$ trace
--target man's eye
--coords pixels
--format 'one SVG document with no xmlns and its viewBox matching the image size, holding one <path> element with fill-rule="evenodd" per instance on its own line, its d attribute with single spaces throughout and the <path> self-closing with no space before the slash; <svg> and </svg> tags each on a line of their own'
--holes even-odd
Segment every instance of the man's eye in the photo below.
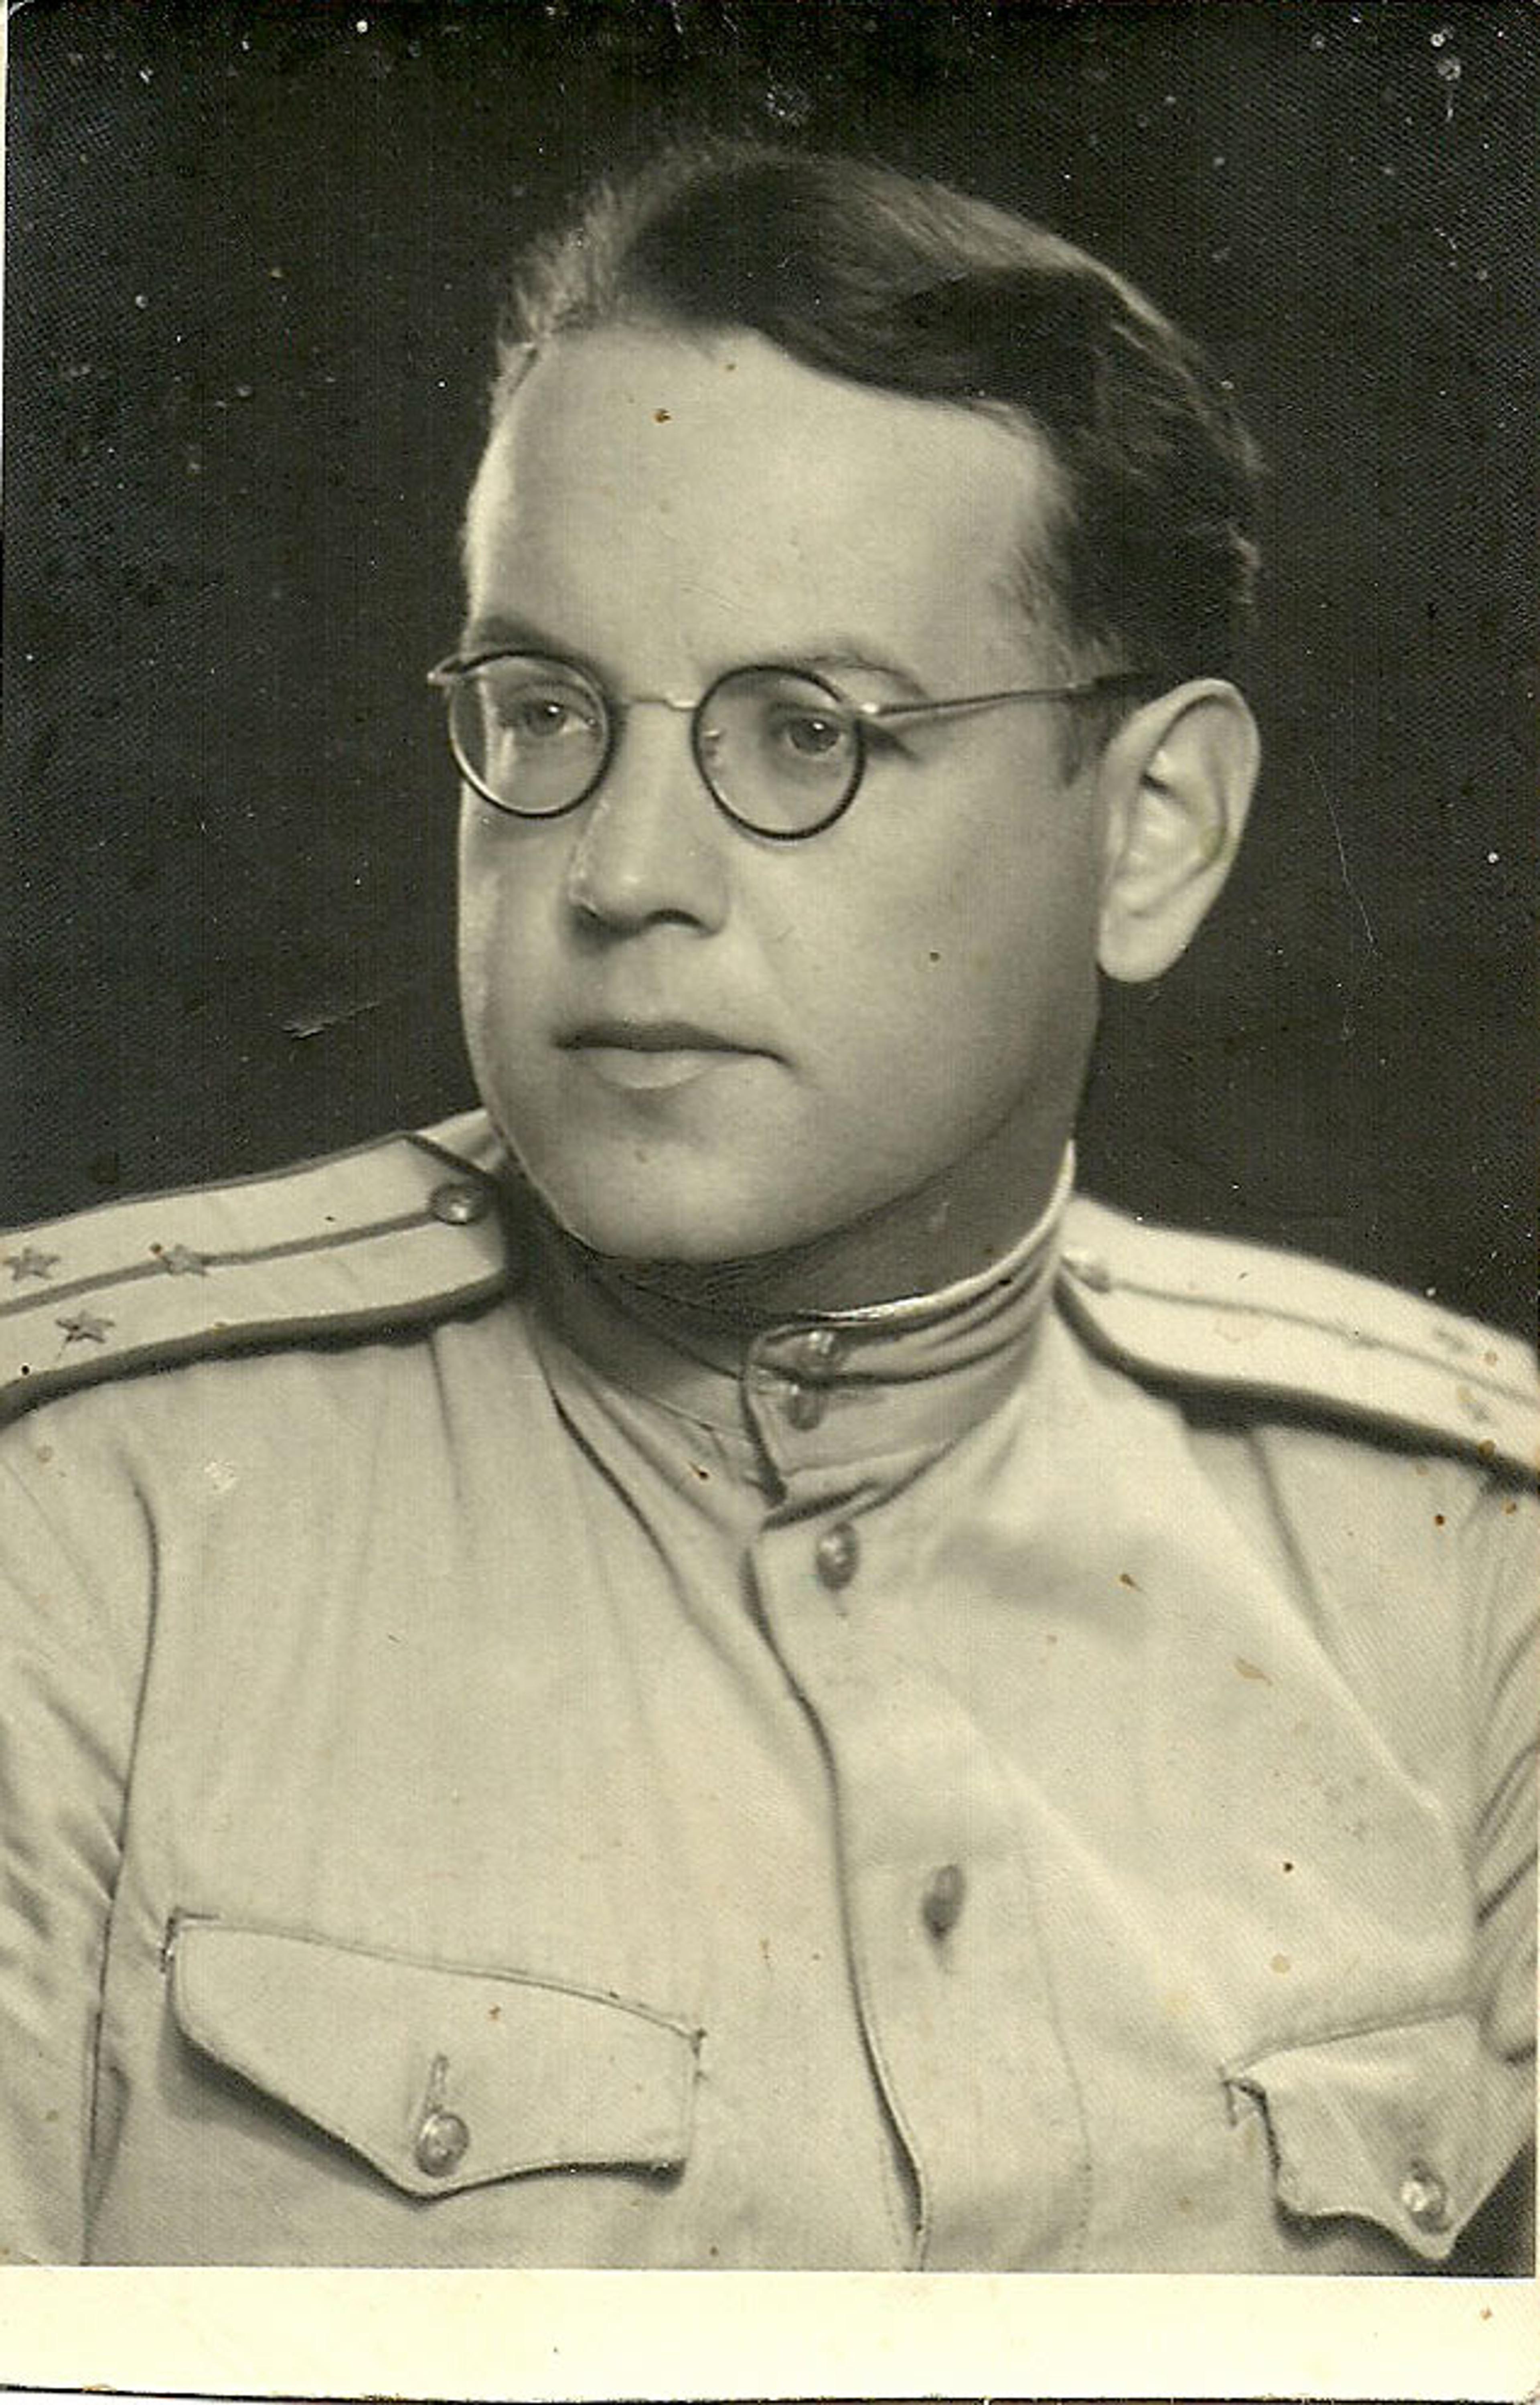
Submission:
<svg viewBox="0 0 1540 2405">
<path fill-rule="evenodd" d="M 544 695 L 528 695 L 525 699 L 512 702 L 503 710 L 503 723 L 509 733 L 539 743 L 553 737 L 573 734 L 583 724 L 570 702 L 554 702 Z"/>
<path fill-rule="evenodd" d="M 800 763 L 816 765 L 845 757 L 853 738 L 849 724 L 836 717 L 809 712 L 781 711 L 774 718 L 769 730 L 772 744 Z"/>
<path fill-rule="evenodd" d="M 497 714 L 504 732 L 518 741 L 543 744 L 567 738 L 586 736 L 592 733 L 592 718 L 570 700 L 547 695 L 528 695 L 506 699 L 500 704 Z"/>
</svg>

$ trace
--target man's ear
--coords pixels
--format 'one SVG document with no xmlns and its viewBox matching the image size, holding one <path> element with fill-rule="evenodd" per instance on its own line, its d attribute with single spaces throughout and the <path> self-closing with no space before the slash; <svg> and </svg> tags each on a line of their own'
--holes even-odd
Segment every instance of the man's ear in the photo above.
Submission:
<svg viewBox="0 0 1540 2405">
<path fill-rule="evenodd" d="M 1249 707 L 1234 685 L 1214 678 L 1184 682 L 1138 709 L 1117 730 L 1099 762 L 1098 783 L 1105 833 L 1098 957 L 1101 968 L 1113 978 L 1135 983 L 1161 975 L 1183 952 L 1225 881 L 1244 827 L 1260 759 L 1259 737 Z"/>
</svg>

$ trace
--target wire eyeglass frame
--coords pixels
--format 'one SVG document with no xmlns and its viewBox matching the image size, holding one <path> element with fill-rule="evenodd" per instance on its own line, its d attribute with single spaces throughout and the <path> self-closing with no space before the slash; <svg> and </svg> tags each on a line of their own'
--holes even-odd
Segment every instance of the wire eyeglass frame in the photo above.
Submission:
<svg viewBox="0 0 1540 2405">
<path fill-rule="evenodd" d="M 880 703 L 855 699 L 819 671 L 791 663 L 746 663 L 727 669 L 693 703 L 660 694 L 610 695 L 589 671 L 554 654 L 501 647 L 466 656 L 451 655 L 429 670 L 427 682 L 445 696 L 450 746 L 462 777 L 483 800 L 506 815 L 530 823 L 559 819 L 582 807 L 602 782 L 612 761 L 622 714 L 637 707 L 659 707 L 690 716 L 692 751 L 698 772 L 720 812 L 740 829 L 771 841 L 794 842 L 823 832 L 848 810 L 860 789 L 870 756 L 866 731 L 936 721 L 1009 704 L 1073 702 L 1149 684 L 1149 673 L 1128 668 L 1057 685 L 1005 688 L 917 702 Z M 518 805 L 489 785 L 456 725 L 457 699 L 480 672 L 503 661 L 523 663 L 552 677 L 592 697 L 599 743 L 592 769 L 577 791 L 553 806 L 531 809 Z M 847 728 L 852 740 L 848 770 L 819 802 L 816 817 L 796 825 L 767 824 L 735 803 L 723 787 L 710 751 L 721 738 L 707 724 L 712 704 L 768 679 L 795 684 L 828 707 L 805 711 L 809 720 L 824 716 Z"/>
</svg>

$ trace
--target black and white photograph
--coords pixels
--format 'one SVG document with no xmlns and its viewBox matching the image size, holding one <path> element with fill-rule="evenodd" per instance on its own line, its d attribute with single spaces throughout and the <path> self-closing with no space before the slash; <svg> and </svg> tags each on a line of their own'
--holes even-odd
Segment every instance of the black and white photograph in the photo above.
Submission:
<svg viewBox="0 0 1540 2405">
<path fill-rule="evenodd" d="M 1203 2298 L 1232 2300 L 1236 2393 L 1508 2396 L 1534 2354 L 1536 1549 L 1533 1067 L 1533 12 L 1503 0 L 233 0 L 207 7 L 54 0 L 8 21 L 5 294 L 6 921 L 0 1244 L 0 2379 L 187 2386 L 80 2330 L 93 2295 L 214 2298 L 217 2272 L 367 2274 L 387 2317 L 446 2274 L 565 2276 L 489 2293 L 537 2351 L 543 2296 L 584 2347 L 660 2312 L 724 2325 L 710 2394 L 777 2394 L 774 2348 L 847 2313 L 878 2352 L 810 2352 L 807 2394 L 941 2394 L 925 2314 L 973 2332 L 955 2394 L 1174 2390 Z M 472 2354 L 396 2354 L 338 2282 L 339 2369 L 251 2377 L 299 2393 L 499 2394 Z M 508 2395 L 696 2394 L 656 2332 L 614 2369 L 504 2371 Z M 1164 2335 L 1147 2362 L 1112 2298 L 1138 2291 Z"/>
</svg>

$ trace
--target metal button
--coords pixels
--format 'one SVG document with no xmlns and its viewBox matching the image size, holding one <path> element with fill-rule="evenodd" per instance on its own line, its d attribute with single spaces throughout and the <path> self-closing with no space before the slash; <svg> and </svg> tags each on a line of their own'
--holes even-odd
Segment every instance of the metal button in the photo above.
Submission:
<svg viewBox="0 0 1540 2405">
<path fill-rule="evenodd" d="M 1421 2230 L 1430 2233 L 1441 2232 L 1449 2226 L 1449 2201 L 1446 2183 L 1430 2166 L 1415 2161 L 1408 2169 L 1400 2189 L 1400 2201 L 1409 2220 Z"/>
<path fill-rule="evenodd" d="M 1100 1254 L 1085 1247 L 1071 1246 L 1065 1248 L 1062 1258 L 1064 1266 L 1080 1283 L 1095 1291 L 1105 1292 L 1113 1288 L 1114 1281 L 1109 1265 Z"/>
<path fill-rule="evenodd" d="M 960 1918 L 965 1898 L 966 1881 L 963 1870 L 956 1864 L 946 1864 L 935 1871 L 922 1901 L 921 1917 L 931 1934 L 938 1940 L 949 1934 Z"/>
<path fill-rule="evenodd" d="M 438 1186 L 428 1197 L 428 1209 L 434 1217 L 449 1225 L 468 1225 L 478 1221 L 485 1216 L 491 1205 L 490 1192 L 486 1188 L 460 1181 L 450 1181 Z"/>
<path fill-rule="evenodd" d="M 797 1350 L 800 1366 L 807 1372 L 835 1370 L 843 1358 L 847 1348 L 845 1342 L 835 1330 L 825 1326 L 807 1330 L 798 1341 Z"/>
<path fill-rule="evenodd" d="M 826 1396 L 819 1388 L 792 1382 L 787 1388 L 783 1407 L 786 1418 L 794 1428 L 805 1432 L 815 1428 L 820 1424 L 826 1409 Z"/>
<path fill-rule="evenodd" d="M 469 2146 L 470 2131 L 460 2115 L 439 2107 L 426 2115 L 419 2129 L 414 2146 L 415 2159 L 422 2172 L 432 2177 L 445 2177 L 457 2168 Z"/>
<path fill-rule="evenodd" d="M 856 1530 L 847 1523 L 841 1522 L 831 1526 L 820 1535 L 815 1547 L 815 1566 L 819 1579 L 826 1588 L 836 1591 L 847 1585 L 854 1576 L 859 1564 L 860 1542 Z"/>
</svg>

